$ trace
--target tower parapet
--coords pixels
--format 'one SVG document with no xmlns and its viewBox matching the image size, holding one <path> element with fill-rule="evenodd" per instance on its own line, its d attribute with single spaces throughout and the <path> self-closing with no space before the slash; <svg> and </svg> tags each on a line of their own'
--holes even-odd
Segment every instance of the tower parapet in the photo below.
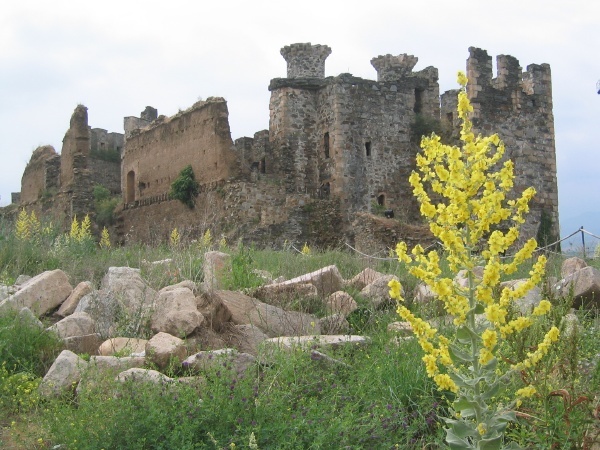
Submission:
<svg viewBox="0 0 600 450">
<path fill-rule="evenodd" d="M 418 57 L 406 54 L 402 54 L 395 56 L 389 54 L 385 55 L 381 55 L 371 59 L 371 63 L 377 72 L 377 81 L 380 82 L 395 81 L 410 74 L 418 61 Z"/>
<path fill-rule="evenodd" d="M 331 48 L 326 45 L 313 45 L 310 43 L 297 43 L 283 47 L 280 52 L 287 63 L 287 78 L 324 78 L 325 72 L 325 60 L 331 53 Z"/>
</svg>

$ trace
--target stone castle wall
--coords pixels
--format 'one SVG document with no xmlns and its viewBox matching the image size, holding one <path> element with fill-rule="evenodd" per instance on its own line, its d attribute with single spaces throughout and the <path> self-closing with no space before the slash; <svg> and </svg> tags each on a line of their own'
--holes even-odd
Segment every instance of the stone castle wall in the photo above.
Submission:
<svg viewBox="0 0 600 450">
<path fill-rule="evenodd" d="M 185 166 L 191 165 L 198 181 L 202 184 L 228 179 L 237 175 L 239 165 L 238 156 L 231 140 L 226 102 L 221 98 L 211 98 L 197 103 L 193 107 L 172 117 L 154 121 L 147 128 L 132 131 L 126 138 L 122 157 L 121 188 L 127 204 L 162 195 L 169 192 L 171 184 Z"/>
<path fill-rule="evenodd" d="M 439 96 L 438 73 L 434 67 L 413 71 L 418 59 L 411 55 L 382 55 L 370 61 L 377 72 L 377 82 L 345 74 L 325 78 L 325 61 L 331 50 L 328 46 L 295 43 L 280 50 L 287 63 L 288 77 L 272 79 L 268 88 L 271 92 L 269 129 L 231 142 L 227 106 L 223 98 L 209 98 L 172 117 L 158 116 L 157 110 L 148 106 L 139 117 L 126 117 L 119 175 L 116 164 L 89 155 L 109 145 L 118 147 L 118 137 L 99 129 L 88 130 L 86 107 L 79 106 L 73 115 L 60 158 L 57 204 L 69 215 L 92 208 L 91 188 L 101 183 L 115 193 L 121 190 L 123 199 L 117 230 L 120 240 L 165 241 L 174 227 L 191 238 L 198 237 L 209 227 L 214 234 L 270 246 L 291 242 L 336 246 L 347 240 L 368 251 L 399 238 L 412 240 L 418 239 L 420 214 L 407 178 L 414 169 L 420 135 L 419 122 L 445 129 L 449 139 L 457 139 L 456 90 Z M 558 204 L 550 69 L 548 65 L 530 65 L 524 73 L 515 58 L 502 55 L 497 58 L 498 76 L 493 79 L 491 59 L 483 49 L 470 48 L 467 62 L 468 94 L 474 107 L 473 120 L 476 131 L 486 134 L 497 132 L 506 144 L 507 156 L 515 161 L 517 193 L 532 185 L 538 192 L 524 230 L 525 237 L 535 236 L 545 215 L 549 220 L 552 232 L 558 235 Z M 21 203 L 30 201 L 56 177 L 56 157 L 41 151 L 25 172 Z M 171 184 L 186 165 L 191 165 L 201 190 L 192 210 L 169 196 Z M 383 209 L 394 210 L 395 219 L 381 220 L 367 213 Z"/>
<path fill-rule="evenodd" d="M 56 162 L 60 157 L 52 146 L 43 146 L 37 148 L 33 153 L 27 166 L 23 174 L 19 201 L 25 203 L 35 202 L 36 201 L 53 187 L 57 187 L 58 183 L 58 176 L 60 172 L 55 170 Z"/>
</svg>

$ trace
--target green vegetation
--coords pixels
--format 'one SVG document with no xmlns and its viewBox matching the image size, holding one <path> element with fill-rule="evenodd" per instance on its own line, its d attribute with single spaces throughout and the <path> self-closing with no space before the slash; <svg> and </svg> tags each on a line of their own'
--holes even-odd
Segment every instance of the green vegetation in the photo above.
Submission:
<svg viewBox="0 0 600 450">
<path fill-rule="evenodd" d="M 10 312 L 0 313 L 0 447 L 24 449 L 62 448 L 71 449 L 221 449 L 244 448 L 275 449 L 384 449 L 443 448 L 444 435 L 442 417 L 446 416 L 453 394 L 437 392 L 422 363 L 423 352 L 415 340 L 396 342 L 387 325 L 399 319 L 392 307 L 377 309 L 355 289 L 346 288 L 360 307 L 348 317 L 353 332 L 369 336 L 372 342 L 362 347 L 322 350 L 345 365 L 312 360 L 310 353 L 275 354 L 268 364 L 258 365 L 241 378 L 226 366 L 207 374 L 199 385 L 180 383 L 157 386 L 134 383 L 116 384 L 113 374 L 87 373 L 95 380 L 76 398 L 41 399 L 37 392 L 38 383 L 62 347 L 53 335 Z M 203 251 L 219 248 L 231 254 L 232 274 L 226 281 L 231 289 L 254 288 L 259 281 L 255 270 L 266 270 L 274 277 L 291 278 L 335 263 L 346 280 L 368 267 L 398 276 L 407 292 L 407 304 L 414 313 L 431 319 L 434 309 L 414 303 L 411 294 L 416 282 L 397 262 L 368 260 L 346 251 L 321 251 L 312 247 L 309 256 L 290 249 L 274 251 L 215 243 L 209 233 L 202 243 L 152 246 L 137 244 L 107 249 L 77 242 L 85 219 L 79 218 L 76 232 L 61 235 L 52 225 L 41 220 L 42 239 L 34 239 L 21 224 L 22 239 L 17 238 L 15 225 L 0 220 L 0 283 L 12 284 L 20 273 L 34 275 L 48 269 L 61 268 L 69 275 L 72 285 L 87 279 L 98 285 L 109 266 L 141 267 L 143 277 L 156 289 L 187 279 L 202 283 Z M 599 320 L 593 312 L 577 312 L 581 325 L 577 332 L 553 345 L 543 364 L 521 374 L 527 384 L 535 386 L 538 393 L 522 403 L 519 420 L 507 430 L 507 438 L 525 448 L 581 448 L 585 436 L 591 436 L 598 422 L 592 414 L 600 387 L 600 368 L 597 357 L 600 339 Z M 571 305 L 569 298 L 550 298 L 554 308 L 541 325 L 527 329 L 517 339 L 504 341 L 501 353 L 507 360 L 519 360 L 552 324 L 564 328 L 563 317 Z M 324 316 L 327 312 L 299 298 L 288 306 Z M 557 276 L 561 258 L 550 259 L 548 276 Z M 178 378 L 189 375 L 182 367 L 172 366 L 166 374 Z M 524 386 L 521 377 L 513 377 L 506 391 Z M 149 265 L 144 262 L 171 259 L 168 265 Z M 137 329 L 138 337 L 147 337 L 147 329 Z M 450 337 L 450 330 L 439 329 Z"/>
<path fill-rule="evenodd" d="M 195 176 L 191 165 L 187 165 L 180 173 L 179 176 L 175 179 L 171 185 L 170 195 L 183 203 L 191 209 L 195 206 L 195 199 L 199 193 L 199 183 L 195 180 Z"/>
<path fill-rule="evenodd" d="M 111 196 L 111 192 L 105 187 L 101 185 L 96 185 L 93 190 L 94 204 L 96 215 L 95 219 L 97 224 L 102 227 L 112 225 L 114 222 L 114 211 L 120 200 L 120 196 Z"/>
</svg>

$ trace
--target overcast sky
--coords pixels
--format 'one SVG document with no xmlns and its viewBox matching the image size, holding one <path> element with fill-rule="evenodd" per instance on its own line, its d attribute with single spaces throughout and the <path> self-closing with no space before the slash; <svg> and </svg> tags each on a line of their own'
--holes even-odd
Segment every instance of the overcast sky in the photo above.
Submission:
<svg viewBox="0 0 600 450">
<path fill-rule="evenodd" d="M 19 191 L 21 176 L 34 148 L 50 143 L 59 152 L 74 108 L 80 103 L 87 105 L 90 126 L 123 133 L 123 116 L 137 115 L 149 104 L 168 117 L 209 96 L 223 96 L 228 102 L 232 139 L 268 128 L 269 79 L 286 76 L 286 64 L 279 51 L 282 46 L 299 42 L 329 45 L 333 50 L 326 63 L 326 76 L 347 72 L 370 80 L 377 77 L 370 58 L 384 54 L 413 54 L 419 58 L 415 71 L 432 65 L 439 69 L 441 91 L 456 88 L 456 71 L 464 70 L 469 46 L 484 48 L 493 57 L 505 53 L 517 58 L 523 68 L 532 63 L 549 63 L 552 69 L 561 224 L 563 235 L 572 231 L 564 227 L 580 216 L 582 220 L 595 214 L 600 222 L 600 142 L 597 138 L 600 114 L 600 96 L 596 92 L 596 83 L 600 78 L 600 2 L 589 0 L 495 0 L 463 1 L 433 0 L 305 1 L 228 0 L 112 1 L 22 0 L 3 3 L 0 15 L 0 206 L 10 202 L 10 193 Z M 600 236 L 600 223 L 580 223 Z"/>
</svg>

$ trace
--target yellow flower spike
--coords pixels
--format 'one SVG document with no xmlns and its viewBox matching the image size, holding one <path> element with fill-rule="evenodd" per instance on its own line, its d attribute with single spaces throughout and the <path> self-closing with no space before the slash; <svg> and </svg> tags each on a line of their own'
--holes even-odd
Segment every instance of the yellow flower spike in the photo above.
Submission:
<svg viewBox="0 0 600 450">
<path fill-rule="evenodd" d="M 539 316 L 544 315 L 550 311 L 551 309 L 551 303 L 547 300 L 542 300 L 534 309 L 532 314 L 536 316 Z"/>
</svg>

